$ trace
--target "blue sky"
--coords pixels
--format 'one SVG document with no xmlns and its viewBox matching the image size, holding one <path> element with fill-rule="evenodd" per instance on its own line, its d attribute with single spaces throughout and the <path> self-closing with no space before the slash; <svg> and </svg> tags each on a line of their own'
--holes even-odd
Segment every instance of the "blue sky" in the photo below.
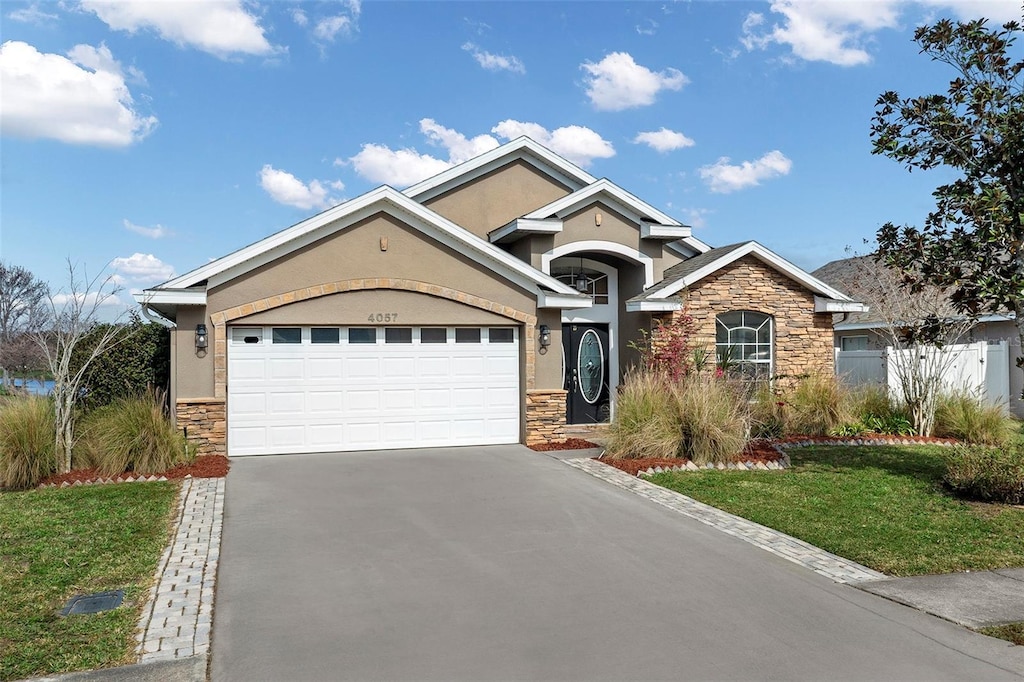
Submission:
<svg viewBox="0 0 1024 682">
<path fill-rule="evenodd" d="M 207 2 L 82 0 L 45 3 L 4 1 L 0 8 L 0 183 L 0 256 L 58 287 L 65 283 L 67 258 L 94 274 L 106 268 L 130 292 L 167 280 L 384 183 L 400 188 L 524 133 L 694 227 L 695 235 L 714 246 L 754 239 L 808 270 L 845 255 L 887 221 L 919 223 L 932 205 L 930 191 L 945 179 L 942 170 L 910 174 L 893 161 L 870 155 L 869 127 L 876 97 L 889 88 L 906 95 L 944 91 L 953 73 L 919 55 L 911 39 L 915 26 L 939 17 L 1020 19 L 1020 0 L 839 1 L 583 3 L 511 2 Z"/>
</svg>

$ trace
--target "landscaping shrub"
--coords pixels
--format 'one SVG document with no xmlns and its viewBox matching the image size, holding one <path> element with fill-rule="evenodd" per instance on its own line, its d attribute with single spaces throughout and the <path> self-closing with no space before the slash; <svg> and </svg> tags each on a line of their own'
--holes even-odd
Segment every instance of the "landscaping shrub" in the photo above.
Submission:
<svg viewBox="0 0 1024 682">
<path fill-rule="evenodd" d="M 936 411 L 936 425 L 935 434 L 939 436 L 955 438 L 971 443 L 998 445 L 1006 443 L 1019 431 L 1019 424 L 1010 418 L 1003 406 L 987 404 L 966 392 L 941 395 Z"/>
<path fill-rule="evenodd" d="M 785 402 L 767 384 L 763 384 L 755 390 L 753 398 L 749 405 L 750 434 L 752 438 L 765 438 L 772 439 L 781 437 L 786 434 Z"/>
<path fill-rule="evenodd" d="M 148 391 L 140 395 L 115 399 L 111 404 L 97 409 L 90 413 L 83 425 L 82 438 L 76 451 L 104 475 L 114 475 L 127 471 L 147 474 L 161 472 L 190 460 L 183 435 L 171 423 L 166 412 L 164 396 L 159 391 Z"/>
<path fill-rule="evenodd" d="M 803 378 L 785 398 L 788 413 L 786 420 L 787 430 L 795 434 L 812 435 L 825 435 L 847 420 L 848 392 L 835 375 L 813 374 Z"/>
<path fill-rule="evenodd" d="M 702 374 L 692 374 L 680 381 L 673 382 L 663 373 L 636 371 L 628 375 L 620 393 L 615 419 L 610 426 L 607 456 L 614 458 L 687 458 L 699 464 L 732 460 L 739 456 L 746 445 L 749 419 L 745 395 L 728 380 Z"/>
<path fill-rule="evenodd" d="M 958 445 L 954 447 L 948 461 L 944 481 L 957 496 L 976 500 L 1014 504 L 1024 504 L 1024 444 L 1015 443 L 1002 447 L 995 447 L 979 445 Z"/>
<path fill-rule="evenodd" d="M 85 392 L 84 407 L 94 408 L 109 404 L 121 397 L 138 395 L 150 389 L 165 391 L 169 388 L 170 364 L 170 335 L 168 329 L 158 324 L 144 322 L 135 313 L 127 323 L 118 324 L 125 337 L 93 360 L 86 372 L 83 382 Z M 75 350 L 73 361 L 75 370 L 91 353 L 96 342 L 111 325 L 102 324 L 96 326 Z"/>
<path fill-rule="evenodd" d="M 0 399 L 0 487 L 15 488 L 34 488 L 42 479 L 56 472 L 54 411 L 49 399 L 37 396 L 20 398 L 16 397 Z"/>
<path fill-rule="evenodd" d="M 669 458 L 678 456 L 682 438 L 674 394 L 666 377 L 658 373 L 638 370 L 628 373 L 619 394 L 615 418 L 609 428 L 609 441 L 606 448 L 607 455 L 614 458 L 645 458 L 650 457 Z"/>
<path fill-rule="evenodd" d="M 860 433 L 866 432 L 904 436 L 914 434 L 914 428 L 908 411 L 890 399 L 887 387 L 875 384 L 858 386 L 848 393 L 846 411 L 851 420 L 842 426 L 849 432 L 858 426 L 862 427 Z M 834 435 L 859 435 L 857 434 L 838 434 Z"/>
<path fill-rule="evenodd" d="M 749 425 L 749 404 L 745 392 L 729 380 L 704 374 L 691 376 L 673 386 L 678 420 L 682 435 L 680 455 L 698 464 L 725 462 L 739 458 L 748 441 Z"/>
</svg>

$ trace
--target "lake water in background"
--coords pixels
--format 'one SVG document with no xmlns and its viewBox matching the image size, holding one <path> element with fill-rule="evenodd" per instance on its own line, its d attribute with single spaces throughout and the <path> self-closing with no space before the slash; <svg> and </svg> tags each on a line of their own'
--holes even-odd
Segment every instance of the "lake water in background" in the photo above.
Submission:
<svg viewBox="0 0 1024 682">
<path fill-rule="evenodd" d="M 51 380 L 25 379 L 15 378 L 11 380 L 16 388 L 25 388 L 29 394 L 38 395 L 49 395 L 52 391 L 55 383 Z"/>
</svg>

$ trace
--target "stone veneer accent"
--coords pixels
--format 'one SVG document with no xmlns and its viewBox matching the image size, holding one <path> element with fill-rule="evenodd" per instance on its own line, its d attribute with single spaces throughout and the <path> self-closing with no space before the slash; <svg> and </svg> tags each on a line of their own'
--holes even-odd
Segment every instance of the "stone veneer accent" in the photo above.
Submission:
<svg viewBox="0 0 1024 682">
<path fill-rule="evenodd" d="M 393 278 L 367 278 L 336 281 L 295 290 L 237 306 L 223 311 L 212 313 L 210 317 L 215 328 L 214 341 L 214 373 L 216 398 L 224 399 L 226 395 L 227 367 L 226 350 L 226 324 L 232 320 L 304 300 L 351 291 L 382 289 L 406 290 L 455 301 L 500 315 L 522 324 L 523 330 L 521 341 L 525 355 L 526 390 L 531 390 L 535 386 L 536 352 L 536 316 L 499 303 L 448 287 L 412 280 Z"/>
<path fill-rule="evenodd" d="M 566 418 L 566 401 L 567 391 L 560 389 L 535 389 L 526 391 L 526 445 L 531 445 L 565 440 Z"/>
<path fill-rule="evenodd" d="M 834 371 L 834 345 L 831 313 L 814 313 L 814 293 L 751 256 L 745 256 L 702 280 L 692 288 L 682 292 L 685 312 L 694 318 L 697 328 L 698 343 L 713 350 L 716 336 L 716 315 L 730 311 L 747 310 L 768 314 L 774 318 L 774 372 L 776 376 L 792 377 L 819 372 L 831 375 Z M 666 313 L 654 316 L 668 324 L 679 313 Z"/>
<path fill-rule="evenodd" d="M 188 440 L 191 447 L 195 448 L 198 455 L 226 455 L 226 401 L 222 398 L 194 398 L 190 399 L 177 399 L 176 404 L 176 423 L 179 428 L 188 428 Z"/>
</svg>

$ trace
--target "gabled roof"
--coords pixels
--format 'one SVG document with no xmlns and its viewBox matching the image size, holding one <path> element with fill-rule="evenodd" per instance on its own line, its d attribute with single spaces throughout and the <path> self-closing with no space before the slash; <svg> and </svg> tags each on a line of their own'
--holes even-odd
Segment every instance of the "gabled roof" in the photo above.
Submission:
<svg viewBox="0 0 1024 682">
<path fill-rule="evenodd" d="M 691 229 L 605 178 L 603 178 L 535 210 L 489 233 L 491 243 L 507 243 L 532 233 L 556 233 L 562 230 L 562 218 L 588 205 L 601 198 L 629 219 L 639 223 L 642 238 L 648 239 L 671 240 L 685 239 L 691 236 Z"/>
<path fill-rule="evenodd" d="M 747 255 L 753 256 L 765 264 L 802 285 L 815 294 L 815 312 L 841 312 L 863 310 L 864 306 L 754 241 L 750 241 L 712 249 L 673 266 L 665 271 L 663 280 L 639 295 L 627 300 L 627 310 L 639 311 L 671 310 L 680 308 L 678 302 L 675 308 L 670 307 L 674 301 L 673 296 L 726 266 Z"/>
<path fill-rule="evenodd" d="M 336 206 L 219 259 L 136 295 L 136 300 L 142 303 L 158 299 L 166 305 L 192 305 L 206 303 L 197 299 L 197 288 L 201 292 L 225 282 L 352 225 L 379 212 L 389 213 L 441 243 L 469 257 L 526 289 L 535 291 L 541 299 L 546 290 L 562 297 L 582 298 L 576 290 L 500 249 L 390 187 L 384 186 Z M 585 307 L 587 302 L 580 300 L 576 306 Z"/>
<path fill-rule="evenodd" d="M 466 161 L 418 183 L 404 190 L 405 195 L 420 202 L 424 202 L 463 184 L 467 183 L 515 160 L 523 160 L 574 190 L 593 183 L 596 179 L 583 169 L 527 137 L 523 136 Z"/>
</svg>

